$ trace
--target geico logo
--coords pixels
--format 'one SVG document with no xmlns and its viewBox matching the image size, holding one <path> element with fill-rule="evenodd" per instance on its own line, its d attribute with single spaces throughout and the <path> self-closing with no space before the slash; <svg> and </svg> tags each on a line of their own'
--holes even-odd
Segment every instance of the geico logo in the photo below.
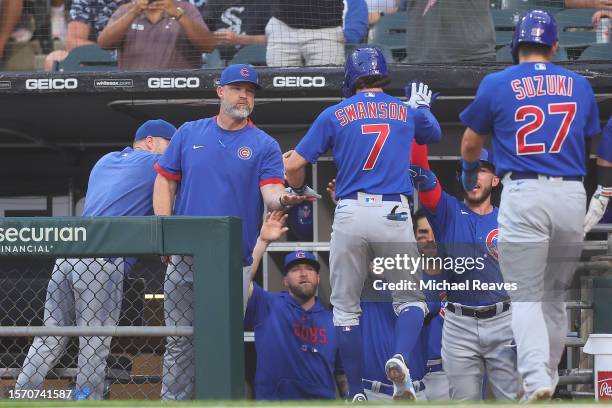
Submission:
<svg viewBox="0 0 612 408">
<path fill-rule="evenodd" d="M 26 80 L 26 90 L 46 90 L 55 89 L 59 90 L 64 89 L 76 89 L 78 85 L 77 79 L 73 78 L 56 78 L 52 79 L 30 79 Z"/>
<path fill-rule="evenodd" d="M 276 87 L 325 87 L 325 77 L 320 76 L 312 77 L 307 76 L 297 77 L 290 77 L 292 76 L 285 77 L 281 76 L 273 77 L 273 86 Z"/>
<path fill-rule="evenodd" d="M 155 78 L 148 78 L 148 88 L 160 88 L 164 89 L 181 88 L 198 88 L 200 84 L 200 81 L 198 77 L 171 77 Z"/>
</svg>

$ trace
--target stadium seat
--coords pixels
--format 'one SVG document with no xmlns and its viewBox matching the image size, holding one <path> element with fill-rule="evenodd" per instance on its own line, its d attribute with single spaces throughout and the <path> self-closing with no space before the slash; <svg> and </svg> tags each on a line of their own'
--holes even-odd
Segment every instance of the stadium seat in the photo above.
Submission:
<svg viewBox="0 0 612 408">
<path fill-rule="evenodd" d="M 384 44 L 392 50 L 401 49 L 405 49 L 407 40 L 406 39 L 406 29 L 408 22 L 407 12 L 397 12 L 395 13 L 382 16 L 378 22 L 370 30 L 368 43 L 377 44 Z"/>
<path fill-rule="evenodd" d="M 225 63 L 221 58 L 221 57 L 220 53 L 218 49 L 214 49 L 211 53 L 207 54 L 206 55 L 205 63 L 203 64 L 202 68 L 214 69 L 219 68 L 223 68 L 225 67 Z"/>
<path fill-rule="evenodd" d="M 512 59 L 511 50 L 510 46 L 505 46 L 496 52 L 496 61 L 506 63 L 512 63 Z M 553 59 L 553 62 L 561 62 L 568 61 L 568 55 L 565 49 L 559 48 L 556 55 Z"/>
<path fill-rule="evenodd" d="M 595 44 L 597 45 L 592 45 L 585 49 L 579 57 L 578 60 L 581 61 L 601 60 L 612 61 L 612 44 Z"/>
<path fill-rule="evenodd" d="M 512 33 L 520 15 L 520 11 L 517 9 L 494 9 L 490 10 L 494 26 L 496 31 L 509 31 Z"/>
<path fill-rule="evenodd" d="M 230 63 L 230 64 L 250 64 L 254 66 L 266 66 L 266 45 L 257 44 L 255 45 L 249 45 L 242 48 L 235 54 Z"/>
<path fill-rule="evenodd" d="M 56 63 L 55 70 L 60 72 L 73 71 L 83 71 L 87 72 L 104 71 L 113 71 L 117 70 L 117 62 L 112 53 L 102 49 L 96 44 L 84 45 L 73 49 L 63 61 Z"/>
<path fill-rule="evenodd" d="M 507 45 L 509 45 L 511 42 L 513 34 L 513 31 L 495 31 L 496 41 L 496 46 L 499 47 Z"/>
<path fill-rule="evenodd" d="M 596 10 L 592 9 L 567 9 L 559 12 L 555 16 L 557 22 L 559 33 L 559 42 L 564 47 L 583 47 L 596 43 L 596 33 L 594 32 L 591 19 L 593 14 Z"/>
</svg>

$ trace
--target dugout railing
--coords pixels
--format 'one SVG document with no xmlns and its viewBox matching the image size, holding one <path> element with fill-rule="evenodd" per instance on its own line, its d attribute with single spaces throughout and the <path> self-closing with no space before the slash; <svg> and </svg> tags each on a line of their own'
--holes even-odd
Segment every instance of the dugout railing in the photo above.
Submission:
<svg viewBox="0 0 612 408">
<path fill-rule="evenodd" d="M 195 373 L 194 398 L 199 399 L 244 399 L 244 359 L 242 311 L 241 224 L 237 217 L 114 217 L 86 218 L 60 217 L 56 218 L 4 218 L 0 224 L 0 255 L 4 260 L 3 278 L 12 278 L 24 285 L 22 275 L 30 274 L 34 270 L 47 270 L 47 281 L 51 272 L 47 268 L 23 266 L 5 269 L 17 259 L 23 260 L 76 258 L 113 259 L 117 257 L 135 258 L 143 256 L 158 260 L 162 254 L 193 258 L 193 326 L 165 326 L 161 317 L 156 325 L 86 326 L 82 325 L 40 326 L 42 309 L 40 287 L 35 294 L 27 288 L 16 294 L 23 302 L 12 306 L 5 301 L 2 306 L 4 317 L 11 313 L 21 316 L 25 314 L 37 315 L 39 326 L 20 323 L 16 318 L 11 325 L 3 321 L 0 327 L 0 341 L 15 346 L 14 339 L 28 337 L 27 347 L 34 336 L 112 336 L 115 343 L 130 338 L 125 344 L 124 353 L 112 354 L 106 376 L 115 377 L 115 381 L 139 385 L 138 378 L 129 380 L 131 362 L 126 357 L 129 347 L 137 351 L 153 348 L 159 356 L 163 353 L 163 341 L 166 336 L 191 337 L 193 342 Z M 130 317 L 132 322 L 142 322 L 141 304 L 132 303 L 125 307 L 125 298 L 134 285 L 124 283 L 125 290 L 121 318 Z M 71 377 L 74 369 L 69 362 L 68 367 L 54 371 L 47 378 Z M 144 291 L 140 283 L 133 299 L 140 302 Z M 2 350 L 2 365 L 10 354 Z M 159 273 L 163 276 L 165 267 L 160 264 Z M 28 353 L 21 343 L 20 354 Z M 38 304 L 31 306 L 26 304 L 36 299 Z M 155 376 L 159 382 L 159 369 Z M 146 320 L 156 320 L 149 315 Z"/>
</svg>

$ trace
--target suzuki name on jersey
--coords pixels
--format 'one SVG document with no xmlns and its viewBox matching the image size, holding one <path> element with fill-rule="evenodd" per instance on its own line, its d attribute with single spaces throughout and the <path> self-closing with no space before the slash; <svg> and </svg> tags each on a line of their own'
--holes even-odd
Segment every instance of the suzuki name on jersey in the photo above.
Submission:
<svg viewBox="0 0 612 408">
<path fill-rule="evenodd" d="M 407 122 L 407 106 L 401 103 L 391 102 L 363 102 L 359 101 L 345 106 L 335 111 L 335 115 L 339 122 L 340 126 L 344 126 L 353 121 L 363 119 L 390 119 Z"/>
<path fill-rule="evenodd" d="M 562 75 L 537 75 L 514 80 L 510 83 L 516 99 L 519 100 L 540 96 L 554 96 L 566 96 L 571 97 L 573 92 L 573 78 Z"/>
</svg>

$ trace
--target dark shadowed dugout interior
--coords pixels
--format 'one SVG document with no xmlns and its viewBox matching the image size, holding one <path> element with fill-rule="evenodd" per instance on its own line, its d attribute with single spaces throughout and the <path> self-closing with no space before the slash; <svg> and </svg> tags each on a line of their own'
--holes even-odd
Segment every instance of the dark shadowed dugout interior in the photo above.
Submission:
<svg viewBox="0 0 612 408">
<path fill-rule="evenodd" d="M 71 192 L 76 199 L 83 197 L 90 168 L 101 155 L 131 143 L 135 130 L 144 119 L 163 118 L 178 126 L 186 121 L 214 115 L 219 110 L 214 85 L 221 70 L 195 70 L 193 71 L 109 73 L 2 73 L 0 77 L 0 171 L 3 176 L 0 182 L 1 196 L 48 195 L 65 195 Z M 278 139 L 283 151 L 294 147 L 318 113 L 340 100 L 340 88 L 343 76 L 341 67 L 290 69 L 258 68 L 263 89 L 258 93 L 252 120 L 260 127 Z M 444 142 L 430 148 L 431 160 L 443 160 L 435 165 L 444 180 L 451 176 L 455 160 L 459 154 L 459 144 L 464 128 L 457 116 L 471 101 L 481 79 L 488 73 L 501 69 L 504 65 L 470 66 L 422 66 L 396 65 L 391 67 L 392 80 L 388 93 L 403 98 L 403 87 L 412 79 L 428 83 L 433 90 L 442 92 L 432 110 L 444 129 Z M 597 96 L 602 126 L 612 114 L 612 64 L 575 64 L 564 64 L 587 77 L 591 83 Z M 596 151 L 598 137 L 591 146 L 591 153 Z M 587 184 L 591 188 L 594 182 L 591 176 Z"/>
</svg>

